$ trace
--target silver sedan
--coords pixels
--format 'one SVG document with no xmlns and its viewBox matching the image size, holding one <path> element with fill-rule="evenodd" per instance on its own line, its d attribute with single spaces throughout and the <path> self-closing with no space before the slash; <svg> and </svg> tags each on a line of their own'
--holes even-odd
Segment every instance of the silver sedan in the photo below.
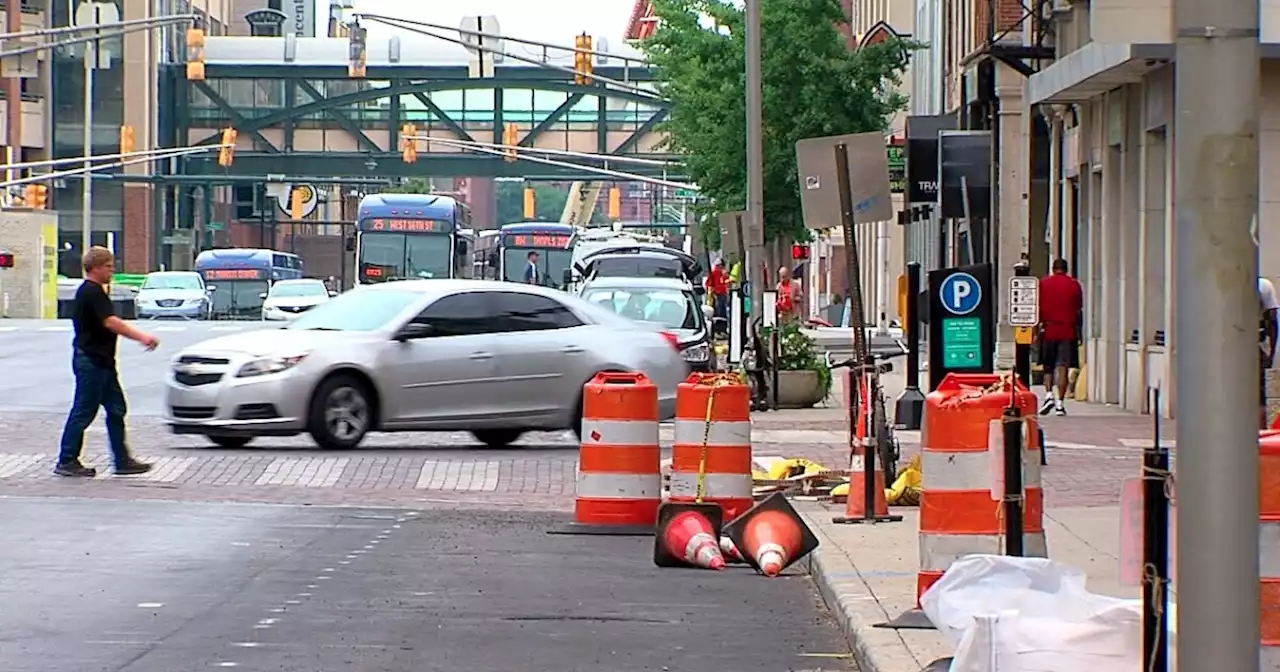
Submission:
<svg viewBox="0 0 1280 672">
<path fill-rule="evenodd" d="M 167 383 L 167 422 L 174 433 L 204 435 L 222 447 L 242 447 L 258 436 L 290 436 L 308 432 L 322 448 L 345 449 L 357 446 L 370 431 L 470 431 L 487 446 L 506 446 L 528 430 L 580 430 L 583 385 L 601 371 L 642 371 L 659 386 L 662 419 L 674 416 L 676 387 L 689 373 L 671 335 L 633 322 L 561 291 L 530 285 L 474 280 L 412 280 L 359 287 L 316 307 L 283 328 L 242 333 L 206 341 L 183 350 L 174 359 Z"/>
</svg>

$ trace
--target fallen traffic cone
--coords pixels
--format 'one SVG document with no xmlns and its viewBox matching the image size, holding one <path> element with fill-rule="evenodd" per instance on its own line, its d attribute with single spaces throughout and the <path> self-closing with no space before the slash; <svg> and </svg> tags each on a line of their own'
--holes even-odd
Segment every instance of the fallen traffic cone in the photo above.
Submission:
<svg viewBox="0 0 1280 672">
<path fill-rule="evenodd" d="M 660 567 L 690 566 L 718 570 L 725 568 L 725 559 L 721 552 L 719 541 L 723 519 L 723 509 L 719 504 L 707 503 L 664 502 L 659 509 L 655 532 L 654 563 Z"/>
<path fill-rule="evenodd" d="M 781 492 L 775 493 L 755 506 L 726 526 L 725 532 L 748 564 L 766 576 L 777 576 L 789 566 L 818 547 L 819 542 Z"/>
<path fill-rule="evenodd" d="M 721 536 L 719 544 L 722 553 L 726 561 L 730 564 L 747 564 L 746 560 L 730 538 L 726 536 Z"/>
</svg>

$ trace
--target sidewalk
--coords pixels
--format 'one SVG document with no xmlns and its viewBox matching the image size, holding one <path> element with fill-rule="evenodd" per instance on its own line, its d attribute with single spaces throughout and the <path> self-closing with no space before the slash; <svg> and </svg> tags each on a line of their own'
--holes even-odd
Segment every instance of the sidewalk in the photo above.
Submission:
<svg viewBox="0 0 1280 672">
<path fill-rule="evenodd" d="M 1101 404 L 1070 403 L 1067 417 L 1039 417 L 1046 436 L 1048 463 L 1041 472 L 1046 493 L 1045 527 L 1050 557 L 1085 571 L 1092 591 L 1123 597 L 1138 597 L 1139 587 L 1121 585 L 1119 564 L 1121 525 L 1119 499 L 1122 482 L 1140 475 L 1141 449 L 1151 443 L 1153 419 Z M 953 653 L 938 631 L 893 630 L 871 627 L 894 618 L 915 606 L 918 537 L 917 508 L 894 509 L 905 517 L 902 522 L 873 525 L 843 525 L 831 523 L 832 516 L 844 514 L 844 504 L 796 503 L 822 544 L 808 560 L 809 569 L 823 597 L 844 630 L 862 672 L 919 672 L 936 660 Z M 820 445 L 808 445 L 789 457 L 806 457 L 836 468 L 846 468 L 848 453 L 841 439 L 848 431 L 837 379 L 834 397 L 825 408 L 763 413 L 753 417 L 754 428 L 767 431 L 792 429 L 815 436 L 822 432 L 831 436 Z M 899 432 L 904 462 L 919 452 L 919 432 Z M 905 375 L 898 373 L 884 377 L 890 407 L 905 385 Z M 1174 437 L 1174 422 L 1161 421 L 1162 444 Z"/>
</svg>

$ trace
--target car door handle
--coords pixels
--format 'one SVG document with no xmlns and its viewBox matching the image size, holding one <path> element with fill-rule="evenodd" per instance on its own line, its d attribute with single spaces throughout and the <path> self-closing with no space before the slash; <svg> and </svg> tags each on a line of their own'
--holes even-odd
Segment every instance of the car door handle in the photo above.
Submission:
<svg viewBox="0 0 1280 672">
<path fill-rule="evenodd" d="M 570 354 L 580 354 L 584 352 L 583 348 L 576 346 L 566 346 L 561 349 L 561 353 Z"/>
<path fill-rule="evenodd" d="M 491 353 L 483 352 L 475 352 L 470 355 L 470 360 L 485 360 L 492 359 L 493 355 Z"/>
</svg>

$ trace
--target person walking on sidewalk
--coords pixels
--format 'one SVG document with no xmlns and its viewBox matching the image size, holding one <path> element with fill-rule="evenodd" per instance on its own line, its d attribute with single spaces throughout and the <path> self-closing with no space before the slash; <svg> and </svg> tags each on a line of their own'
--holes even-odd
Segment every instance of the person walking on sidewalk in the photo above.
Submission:
<svg viewBox="0 0 1280 672">
<path fill-rule="evenodd" d="M 74 334 L 72 364 L 75 380 L 74 399 L 60 440 L 60 452 L 54 474 L 71 477 L 94 477 L 97 471 L 80 463 L 85 430 L 93 423 L 100 406 L 105 410 L 109 442 L 117 475 L 135 475 L 149 472 L 151 465 L 132 458 L 126 443 L 126 401 L 117 372 L 117 342 L 120 335 L 140 343 L 150 352 L 160 344 L 156 338 L 135 328 L 116 316 L 106 288 L 114 276 L 114 256 L 108 249 L 95 245 L 85 253 L 83 259 L 84 281 L 77 290 L 71 306 Z"/>
<path fill-rule="evenodd" d="M 1277 337 L 1278 333 L 1277 313 L 1280 309 L 1280 302 L 1277 298 L 1276 290 L 1272 282 L 1265 278 L 1259 277 L 1258 284 L 1261 311 L 1259 328 L 1260 348 L 1260 376 L 1259 383 L 1260 405 L 1260 429 L 1267 429 L 1267 395 L 1266 388 L 1267 370 L 1273 367 L 1277 346 Z"/>
<path fill-rule="evenodd" d="M 1083 294 L 1080 283 L 1068 274 L 1068 262 L 1060 257 L 1053 262 L 1052 273 L 1041 282 L 1039 288 L 1040 318 L 1040 350 L 1039 359 L 1043 372 L 1046 387 L 1049 392 L 1040 409 L 1040 415 L 1047 415 L 1051 410 L 1059 416 L 1066 416 L 1065 399 L 1069 382 L 1069 368 L 1074 358 L 1073 351 L 1078 348 L 1077 323 L 1082 312 Z"/>
</svg>

